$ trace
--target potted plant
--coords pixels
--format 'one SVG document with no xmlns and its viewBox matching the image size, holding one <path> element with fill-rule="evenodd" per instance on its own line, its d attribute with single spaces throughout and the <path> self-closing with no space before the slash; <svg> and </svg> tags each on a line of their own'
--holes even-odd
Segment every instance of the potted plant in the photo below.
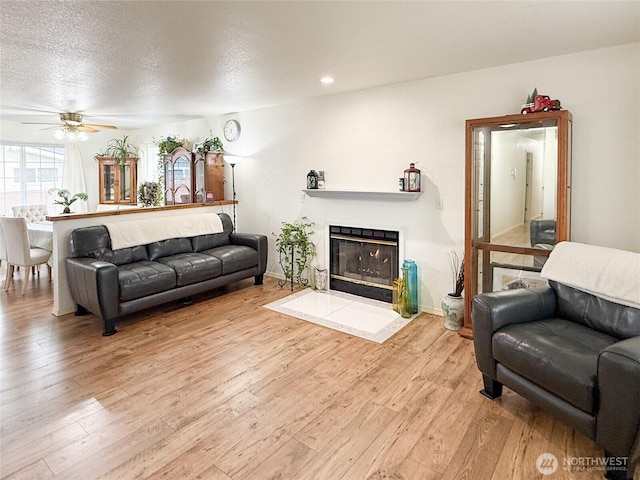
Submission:
<svg viewBox="0 0 640 480">
<path fill-rule="evenodd" d="M 276 236 L 275 246 L 279 256 L 279 262 L 283 270 L 285 278 L 284 281 L 278 281 L 281 287 L 290 281 L 292 290 L 294 281 L 303 286 L 308 285 L 308 279 L 304 278 L 303 274 L 309 262 L 316 255 L 316 249 L 315 244 L 311 241 L 312 229 L 315 223 L 308 221 L 307 217 L 304 217 L 292 223 L 288 222 L 283 222 L 279 234 L 271 233 Z"/>
<path fill-rule="evenodd" d="M 464 310 L 464 300 L 462 294 L 464 286 L 464 257 L 461 261 L 456 251 L 449 252 L 449 263 L 453 280 L 453 291 L 446 295 L 441 304 L 442 310 L 445 317 L 444 327 L 450 330 L 458 330 L 462 327 Z"/>
<path fill-rule="evenodd" d="M 161 156 L 173 152 L 177 148 L 182 147 L 187 148 L 188 142 L 184 139 L 169 135 L 169 136 L 161 138 L 161 139 L 154 142 L 158 148 L 158 155 Z"/>
<path fill-rule="evenodd" d="M 162 194 L 162 185 L 158 182 L 147 181 L 141 183 L 138 187 L 138 202 L 144 207 L 148 207 L 157 206 L 161 205 L 163 195 Z"/>
<path fill-rule="evenodd" d="M 137 161 L 139 153 L 139 149 L 128 142 L 128 136 L 125 135 L 122 139 L 113 139 L 108 142 L 106 148 L 103 152 L 99 152 L 94 158 L 98 159 L 100 157 L 114 158 L 118 164 L 123 165 L 128 160 Z"/>
<path fill-rule="evenodd" d="M 70 207 L 73 203 L 79 199 L 84 200 L 88 199 L 87 193 L 81 192 L 77 193 L 71 196 L 70 192 L 66 189 L 62 189 L 58 190 L 57 194 L 60 199 L 54 201 L 54 204 L 63 205 L 64 207 L 62 214 L 67 214 L 72 213 Z"/>
<path fill-rule="evenodd" d="M 198 145 L 196 150 L 197 154 L 197 160 L 201 161 L 205 161 L 207 158 L 207 153 L 212 153 L 216 155 L 208 160 L 214 164 L 222 165 L 223 161 L 224 148 L 222 143 L 219 137 L 208 137 L 201 143 L 203 144 Z"/>
</svg>

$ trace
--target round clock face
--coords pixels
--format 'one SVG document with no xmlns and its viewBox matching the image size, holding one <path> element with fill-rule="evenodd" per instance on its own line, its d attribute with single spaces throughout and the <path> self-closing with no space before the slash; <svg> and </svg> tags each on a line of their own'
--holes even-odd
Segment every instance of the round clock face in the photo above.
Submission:
<svg viewBox="0 0 640 480">
<path fill-rule="evenodd" d="M 240 135 L 240 125 L 238 121 L 234 120 L 228 120 L 224 126 L 224 136 L 226 140 L 232 142 L 236 140 Z"/>
</svg>

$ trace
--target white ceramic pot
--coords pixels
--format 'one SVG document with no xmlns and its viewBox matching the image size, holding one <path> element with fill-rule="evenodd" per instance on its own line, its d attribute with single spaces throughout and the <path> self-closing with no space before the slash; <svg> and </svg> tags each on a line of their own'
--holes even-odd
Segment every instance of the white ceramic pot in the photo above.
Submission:
<svg viewBox="0 0 640 480">
<path fill-rule="evenodd" d="M 323 293 L 327 291 L 328 285 L 328 269 L 321 269 L 315 268 L 314 273 L 315 286 L 317 291 Z"/>
<path fill-rule="evenodd" d="M 462 296 L 456 297 L 448 294 L 442 301 L 441 306 L 445 318 L 444 325 L 446 329 L 457 331 L 463 326 L 464 306 L 464 300 Z"/>
</svg>

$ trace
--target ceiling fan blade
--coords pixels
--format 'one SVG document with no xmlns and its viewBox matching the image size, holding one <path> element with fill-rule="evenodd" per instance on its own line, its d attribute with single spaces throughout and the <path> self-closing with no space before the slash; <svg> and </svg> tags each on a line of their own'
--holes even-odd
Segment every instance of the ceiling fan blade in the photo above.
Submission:
<svg viewBox="0 0 640 480">
<path fill-rule="evenodd" d="M 91 124 L 83 123 L 82 126 L 100 129 L 117 129 L 118 127 L 111 125 L 95 124 Z"/>
<path fill-rule="evenodd" d="M 83 124 L 85 125 L 80 125 L 77 127 L 75 128 L 79 131 L 81 131 L 93 133 L 100 131 L 92 126 L 94 125 L 89 125 Z"/>
<path fill-rule="evenodd" d="M 21 124 L 41 125 L 59 125 L 59 123 L 47 122 L 21 122 Z"/>
</svg>

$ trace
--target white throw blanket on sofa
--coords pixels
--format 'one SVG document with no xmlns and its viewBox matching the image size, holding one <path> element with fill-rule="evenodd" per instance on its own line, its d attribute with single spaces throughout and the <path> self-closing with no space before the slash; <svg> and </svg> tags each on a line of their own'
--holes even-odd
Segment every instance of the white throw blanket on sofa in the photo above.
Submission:
<svg viewBox="0 0 640 480">
<path fill-rule="evenodd" d="M 222 221 L 218 215 L 213 213 L 204 213 L 162 218 L 161 220 L 149 220 L 106 223 L 104 225 L 108 229 L 111 240 L 111 246 L 113 250 L 175 238 L 181 238 L 207 234 L 219 233 L 223 231 Z"/>
<path fill-rule="evenodd" d="M 631 252 L 604 247 L 589 245 L 573 242 L 561 242 L 555 246 L 541 272 L 541 276 L 592 294 L 622 305 L 640 308 L 640 253 Z"/>
</svg>

